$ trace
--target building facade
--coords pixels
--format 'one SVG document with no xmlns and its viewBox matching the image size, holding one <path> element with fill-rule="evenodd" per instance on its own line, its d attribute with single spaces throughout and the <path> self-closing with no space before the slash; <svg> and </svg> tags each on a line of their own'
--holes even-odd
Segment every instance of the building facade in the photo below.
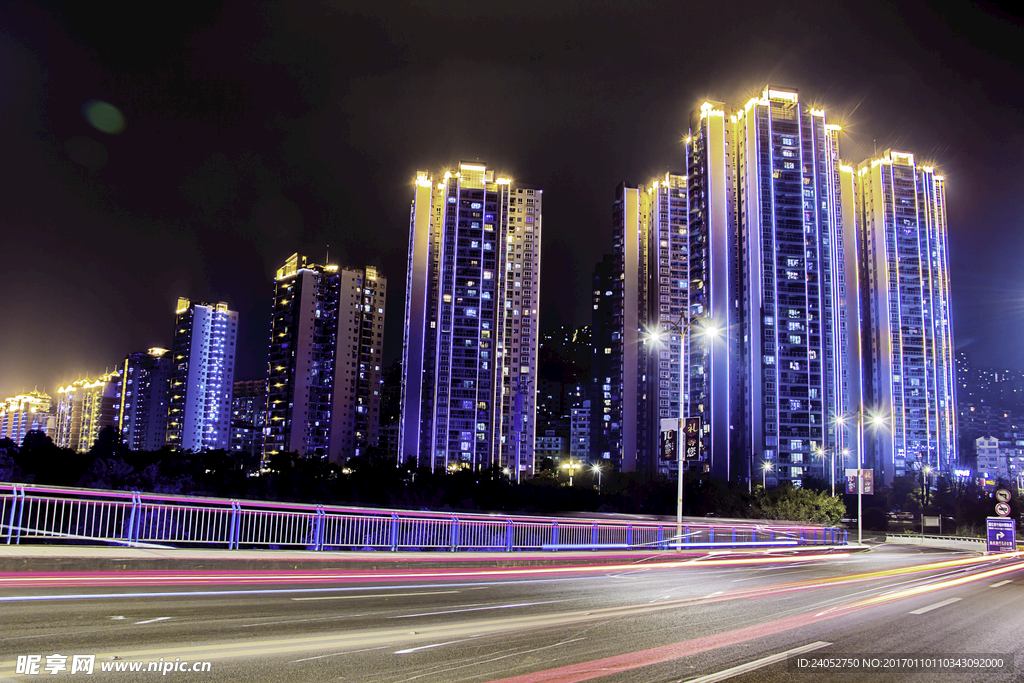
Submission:
<svg viewBox="0 0 1024 683">
<path fill-rule="evenodd" d="M 193 302 L 184 298 L 179 298 L 176 310 L 176 322 L 171 353 L 172 366 L 168 405 L 167 445 L 177 450 L 201 451 L 215 449 L 228 449 L 230 444 L 231 401 L 238 320 L 237 312 L 229 310 L 226 303 L 213 304 Z"/>
<path fill-rule="evenodd" d="M 58 398 L 55 445 L 62 448 L 69 448 L 78 452 L 86 452 L 90 450 L 103 428 L 109 426 L 115 426 L 120 402 L 120 375 L 116 372 L 101 374 L 96 380 L 84 379 L 58 389 Z"/>
<path fill-rule="evenodd" d="M 868 288 L 861 312 L 865 321 L 865 361 L 870 371 L 864 373 L 865 405 L 881 418 L 883 425 L 865 432 L 865 454 L 884 484 L 927 466 L 941 474 L 951 471 L 957 460 L 957 436 L 955 394 L 955 370 L 952 337 L 944 179 L 933 167 L 916 164 L 913 154 L 889 150 L 877 158 L 860 163 L 857 172 L 857 210 L 861 225 L 861 269 Z"/>
<path fill-rule="evenodd" d="M 33 391 L 26 394 L 22 394 L 6 399 L 0 403 L 0 439 L 9 439 L 20 446 L 29 431 L 40 431 L 54 439 L 56 433 L 56 417 L 50 396 L 43 392 Z"/>
<path fill-rule="evenodd" d="M 731 356 L 737 367 L 732 373 L 736 397 L 732 412 L 732 429 L 742 437 L 733 443 L 740 457 L 730 459 L 748 481 L 756 475 L 756 460 L 772 466 L 768 477 L 798 485 L 805 474 L 827 477 L 828 469 L 818 454 L 844 451 L 835 419 L 848 409 L 846 390 L 845 274 L 843 260 L 837 127 L 827 124 L 825 111 L 802 104 L 797 90 L 769 87 L 730 117 L 735 152 L 729 157 L 737 182 L 732 212 L 737 229 L 735 287 L 740 305 L 736 322 L 730 325 Z"/>
<path fill-rule="evenodd" d="M 536 385 L 542 203 L 542 191 L 499 176 L 482 164 L 462 162 L 455 172 L 448 171 L 435 180 L 427 172 L 418 172 L 410 217 L 410 239 L 406 297 L 400 460 L 412 459 L 434 471 L 455 468 L 509 467 L 518 477 L 534 472 Z"/>
<path fill-rule="evenodd" d="M 264 459 L 279 452 L 296 452 L 305 456 L 320 456 L 338 464 L 378 443 L 384 313 L 385 279 L 378 276 L 375 268 L 355 269 L 308 263 L 306 257 L 294 253 L 277 272 L 267 371 L 267 421 L 263 451 Z"/>
<path fill-rule="evenodd" d="M 170 350 L 154 347 L 143 353 L 130 354 L 121 365 L 119 372 L 119 402 L 115 425 L 119 428 L 124 443 L 132 450 L 154 451 L 163 448 L 167 441 L 167 425 L 169 405 L 169 394 L 172 365 Z"/>
<path fill-rule="evenodd" d="M 230 450 L 237 453 L 247 453 L 254 456 L 263 457 L 264 431 L 266 426 L 267 404 L 266 379 L 234 381 L 233 385 L 231 413 Z"/>
</svg>

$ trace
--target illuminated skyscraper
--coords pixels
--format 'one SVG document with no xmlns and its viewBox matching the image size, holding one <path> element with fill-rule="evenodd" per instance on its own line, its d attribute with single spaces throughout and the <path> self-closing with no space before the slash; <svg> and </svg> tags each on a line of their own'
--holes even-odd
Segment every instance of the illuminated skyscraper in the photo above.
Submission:
<svg viewBox="0 0 1024 683">
<path fill-rule="evenodd" d="M 338 462 L 363 454 L 368 446 L 377 446 L 381 382 L 382 344 L 386 282 L 372 267 L 352 269 L 310 264 L 305 257 L 294 253 L 277 272 L 267 375 L 267 422 L 263 457 L 286 451 L 309 456 L 317 455 Z"/>
<path fill-rule="evenodd" d="M 238 319 L 237 312 L 229 310 L 226 303 L 210 304 L 193 302 L 179 297 L 176 312 L 176 323 L 171 352 L 172 362 L 167 431 L 167 445 L 179 450 L 201 451 L 211 449 L 228 449 L 230 441 L 230 409 Z"/>
<path fill-rule="evenodd" d="M 132 450 L 158 450 L 166 444 L 168 411 L 169 407 L 168 398 L 172 365 L 170 350 L 152 347 L 147 352 L 130 354 L 121 365 L 119 375 L 119 402 L 115 424 L 119 428 L 124 443 Z"/>
<path fill-rule="evenodd" d="M 857 173 L 857 210 L 862 232 L 862 277 L 866 279 L 867 295 L 863 303 L 865 353 L 868 370 L 864 375 L 865 405 L 884 418 L 885 425 L 865 430 L 865 450 L 869 461 L 886 485 L 897 477 L 926 466 L 943 473 L 954 466 L 956 458 L 955 374 L 950 313 L 949 277 L 944 180 L 931 166 L 916 165 L 913 154 L 889 150 L 878 158 L 860 163 Z"/>
<path fill-rule="evenodd" d="M 483 468 L 493 465 L 512 468 L 519 475 L 534 471 L 538 298 L 539 293 L 542 192 L 500 177 L 482 164 L 465 163 L 435 181 L 427 172 L 418 173 L 411 212 L 403 361 L 403 390 L 399 458 L 413 459 L 435 471 L 453 467 Z"/>
<path fill-rule="evenodd" d="M 799 482 L 805 473 L 829 476 L 819 452 L 831 453 L 843 449 L 841 433 L 833 421 L 849 407 L 845 384 L 846 362 L 845 296 L 837 139 L 838 127 L 827 125 L 824 111 L 802 104 L 795 90 L 769 87 L 729 118 L 731 152 L 725 152 L 734 180 L 732 215 L 738 237 L 730 257 L 736 259 L 738 276 L 725 291 L 729 299 L 740 303 L 730 322 L 729 345 L 735 368 L 731 371 L 733 391 L 731 428 L 736 437 L 730 446 L 738 451 L 730 466 L 744 479 L 755 478 L 759 460 L 773 465 L 769 478 Z"/>
</svg>

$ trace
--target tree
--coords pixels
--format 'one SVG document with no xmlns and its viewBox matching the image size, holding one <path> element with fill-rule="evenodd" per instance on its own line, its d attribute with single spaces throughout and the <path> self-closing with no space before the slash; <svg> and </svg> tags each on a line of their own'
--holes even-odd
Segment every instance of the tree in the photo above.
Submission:
<svg viewBox="0 0 1024 683">
<path fill-rule="evenodd" d="M 777 488 L 767 491 L 759 489 L 752 504 L 755 515 L 767 519 L 835 525 L 845 516 L 846 510 L 845 505 L 839 497 L 833 497 L 827 494 L 794 487 L 787 482 Z"/>
</svg>

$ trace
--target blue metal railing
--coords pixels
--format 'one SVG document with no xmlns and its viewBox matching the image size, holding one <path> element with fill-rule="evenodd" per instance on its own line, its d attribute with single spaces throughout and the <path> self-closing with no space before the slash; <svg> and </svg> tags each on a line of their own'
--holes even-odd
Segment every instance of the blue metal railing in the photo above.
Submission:
<svg viewBox="0 0 1024 683">
<path fill-rule="evenodd" d="M 623 550 L 688 549 L 847 545 L 847 531 L 828 527 L 754 524 L 686 524 L 677 539 L 674 523 L 581 519 L 395 510 L 225 499 L 0 483 L 0 532 L 8 545 L 26 542 L 67 541 L 143 546 L 147 545 L 238 548 L 303 548 L 311 550 L 395 550 L 496 551 L 606 549 Z"/>
</svg>

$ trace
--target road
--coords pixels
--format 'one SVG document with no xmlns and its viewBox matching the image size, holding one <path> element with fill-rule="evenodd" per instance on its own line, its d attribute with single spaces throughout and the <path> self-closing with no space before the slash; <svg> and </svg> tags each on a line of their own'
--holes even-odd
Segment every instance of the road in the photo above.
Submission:
<svg viewBox="0 0 1024 683">
<path fill-rule="evenodd" d="M 792 659 L 841 658 L 855 655 L 898 656 L 1004 655 L 1010 662 L 1024 647 L 1019 615 L 1024 614 L 1024 565 L 1018 557 L 993 558 L 896 546 L 879 546 L 870 552 L 846 556 L 749 558 L 726 555 L 682 562 L 649 561 L 617 566 L 401 571 L 256 571 L 22 575 L 0 575 L 0 680 L 27 680 L 14 674 L 18 655 L 53 655 L 96 654 L 94 680 L 145 681 L 161 673 L 100 672 L 101 664 L 127 667 L 133 662 L 209 662 L 209 672 L 169 671 L 167 680 L 268 681 L 453 682 L 457 681 L 527 683 L 597 680 L 602 682 L 733 681 L 1010 681 L 1022 678 L 1017 672 L 896 673 L 796 671 Z"/>
</svg>

